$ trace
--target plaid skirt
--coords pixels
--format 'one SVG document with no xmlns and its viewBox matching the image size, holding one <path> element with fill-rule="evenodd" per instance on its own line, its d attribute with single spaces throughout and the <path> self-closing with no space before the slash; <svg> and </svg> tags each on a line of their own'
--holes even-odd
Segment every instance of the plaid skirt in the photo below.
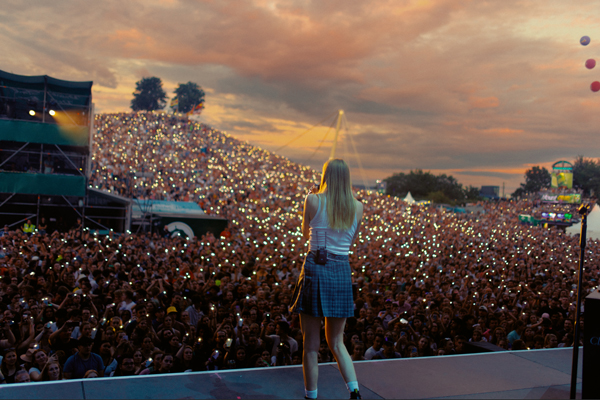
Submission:
<svg viewBox="0 0 600 400">
<path fill-rule="evenodd" d="M 352 291 L 351 270 L 347 255 L 328 254 L 326 265 L 315 264 L 315 253 L 311 251 L 307 255 L 293 295 L 291 301 L 290 311 L 308 314 L 315 317 L 331 317 L 346 318 L 354 316 L 354 307 Z"/>
</svg>

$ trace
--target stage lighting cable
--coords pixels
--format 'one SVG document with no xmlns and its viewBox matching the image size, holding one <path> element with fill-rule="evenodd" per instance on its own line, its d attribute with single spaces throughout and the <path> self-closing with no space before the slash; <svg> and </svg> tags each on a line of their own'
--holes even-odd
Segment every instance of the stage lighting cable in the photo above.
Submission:
<svg viewBox="0 0 600 400">
<path fill-rule="evenodd" d="M 319 144 L 319 145 L 312 154 L 304 163 L 305 164 L 307 164 L 315 155 L 322 146 L 329 133 L 333 127 L 336 122 L 335 118 L 332 122 L 325 135 Z"/>
<path fill-rule="evenodd" d="M 282 149 L 286 147 L 293 142 L 298 139 L 309 131 L 316 127 L 320 125 L 325 121 L 330 118 L 338 112 L 336 111 L 325 118 L 305 131 L 300 134 L 284 145 L 274 150 L 275 153 L 279 152 Z"/>
</svg>

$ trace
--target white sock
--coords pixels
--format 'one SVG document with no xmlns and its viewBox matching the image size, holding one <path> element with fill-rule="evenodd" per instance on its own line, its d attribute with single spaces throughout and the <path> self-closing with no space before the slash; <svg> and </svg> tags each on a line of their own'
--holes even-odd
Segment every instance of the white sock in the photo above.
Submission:
<svg viewBox="0 0 600 400">
<path fill-rule="evenodd" d="M 317 399 L 317 393 L 318 389 L 312 390 L 314 391 L 310 391 L 306 389 L 305 390 L 305 397 L 311 399 Z"/>
<path fill-rule="evenodd" d="M 348 382 L 346 385 L 349 391 L 350 392 L 354 392 L 354 390 L 359 390 L 359 386 L 357 381 L 351 381 L 353 382 Z"/>
</svg>

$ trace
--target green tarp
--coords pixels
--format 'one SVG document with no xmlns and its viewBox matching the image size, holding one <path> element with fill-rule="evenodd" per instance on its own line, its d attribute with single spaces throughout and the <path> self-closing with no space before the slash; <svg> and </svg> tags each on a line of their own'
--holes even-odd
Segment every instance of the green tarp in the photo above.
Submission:
<svg viewBox="0 0 600 400">
<path fill-rule="evenodd" d="M 57 175 L 24 173 L 4 172 L 0 172 L 0 193 L 18 193 L 48 195 L 59 195 L 85 197 L 85 188 L 86 182 L 85 177 L 81 176 Z"/>
<path fill-rule="evenodd" d="M 81 126 L 63 126 L 52 124 L 47 124 L 36 122 L 9 120 L 0 120 L 0 141 L 7 141 L 26 142 L 50 144 L 78 146 L 88 146 L 89 127 Z"/>
<path fill-rule="evenodd" d="M 524 214 L 522 214 L 518 216 L 519 221 L 523 223 L 530 224 L 531 224 L 535 226 L 539 225 L 540 220 L 535 219 L 533 216 Z"/>
<path fill-rule="evenodd" d="M 43 86 L 46 82 L 54 90 L 66 93 L 79 94 L 90 94 L 93 81 L 68 81 L 55 78 L 46 75 L 30 76 L 13 74 L 5 71 L 0 70 L 0 81 L 4 82 L 4 84 L 8 86 L 30 88 L 41 88 L 43 91 Z"/>
<path fill-rule="evenodd" d="M 22 99 L 35 100 L 41 103 L 44 99 L 44 92 L 46 89 L 46 102 L 55 101 L 64 108 L 81 107 L 87 107 L 90 105 L 91 93 L 91 89 L 93 82 L 89 81 L 82 82 L 68 81 L 58 79 L 47 76 L 26 76 L 13 74 L 0 70 L 0 96 L 9 99 Z"/>
</svg>

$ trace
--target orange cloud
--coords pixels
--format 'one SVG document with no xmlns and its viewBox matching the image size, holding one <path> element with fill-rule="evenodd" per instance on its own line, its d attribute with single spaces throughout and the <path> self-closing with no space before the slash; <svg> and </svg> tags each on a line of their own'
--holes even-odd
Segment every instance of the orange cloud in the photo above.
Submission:
<svg viewBox="0 0 600 400">
<path fill-rule="evenodd" d="M 520 134 L 524 133 L 524 130 L 520 129 L 502 128 L 490 128 L 488 129 L 484 129 L 483 132 L 486 133 L 490 134 L 511 135 Z"/>
<path fill-rule="evenodd" d="M 469 99 L 469 104 L 471 108 L 478 109 L 493 108 L 498 107 L 500 103 L 497 97 L 492 96 L 490 97 L 484 97 L 486 98 L 478 97 L 473 97 Z"/>
<path fill-rule="evenodd" d="M 106 39 L 106 45 L 112 47 L 119 47 L 130 55 L 134 57 L 139 54 L 142 54 L 147 48 L 151 48 L 157 45 L 157 42 L 150 36 L 135 28 L 129 28 L 131 29 L 117 30 L 113 33 L 108 35 Z"/>
<path fill-rule="evenodd" d="M 530 166 L 523 165 L 523 166 L 514 167 L 506 168 L 492 168 L 482 169 L 478 168 L 474 169 L 459 169 L 453 170 L 458 173 L 463 172 L 478 172 L 487 173 L 485 172 L 493 173 L 508 174 L 506 175 L 513 174 L 523 174 Z"/>
</svg>

